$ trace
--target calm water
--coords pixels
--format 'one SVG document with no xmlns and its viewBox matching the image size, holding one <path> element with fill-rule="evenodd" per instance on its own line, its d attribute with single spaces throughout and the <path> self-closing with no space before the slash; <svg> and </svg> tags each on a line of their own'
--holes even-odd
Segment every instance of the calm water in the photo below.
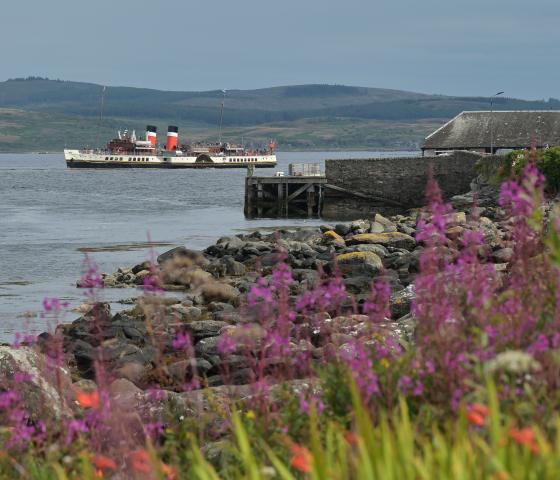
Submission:
<svg viewBox="0 0 560 480">
<path fill-rule="evenodd" d="M 244 179 L 246 173 L 244 169 L 221 170 L 204 169 L 200 170 L 67 170 L 61 154 L 45 155 L 26 155 L 0 154 L 0 340 L 10 341 L 15 331 L 45 331 L 47 320 L 40 315 L 43 297 L 57 297 L 67 299 L 73 308 L 83 302 L 82 292 L 74 287 L 80 275 L 85 250 L 93 250 L 90 254 L 103 272 L 114 272 L 118 266 L 135 264 L 149 257 L 149 250 L 141 245 L 148 240 L 169 244 L 155 248 L 158 253 L 181 244 L 197 249 L 205 248 L 221 236 L 257 228 L 285 225 L 307 225 L 321 223 L 317 220 L 245 220 L 243 213 Z M 340 158 L 402 155 L 402 153 L 356 152 L 278 153 L 278 170 L 287 171 L 289 163 L 324 162 L 324 158 Z M 111 290 L 103 293 L 108 300 L 116 300 L 138 294 L 133 290 Z M 62 320 L 71 321 L 78 315 L 68 311 Z M 268 168 L 257 173 L 272 174 L 274 170 Z"/>
</svg>

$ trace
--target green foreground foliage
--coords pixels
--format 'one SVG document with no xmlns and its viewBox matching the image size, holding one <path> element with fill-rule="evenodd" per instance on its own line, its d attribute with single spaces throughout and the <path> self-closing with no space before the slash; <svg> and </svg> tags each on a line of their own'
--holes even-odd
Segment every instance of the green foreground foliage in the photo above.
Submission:
<svg viewBox="0 0 560 480">
<path fill-rule="evenodd" d="M 234 412 L 232 416 L 234 437 L 224 448 L 227 452 L 225 464 L 214 465 L 205 459 L 192 432 L 185 429 L 167 434 L 167 448 L 157 454 L 153 448 L 148 446 L 145 465 L 150 465 L 146 470 L 138 466 L 133 478 L 214 480 L 221 479 L 271 479 L 293 480 L 307 478 L 316 480 L 377 479 L 381 480 L 456 479 L 466 480 L 485 479 L 503 480 L 514 479 L 557 479 L 560 468 L 560 420 L 556 419 L 550 427 L 551 440 L 538 428 L 517 429 L 511 420 L 501 415 L 494 383 L 488 382 L 488 411 L 480 425 L 473 425 L 465 409 L 456 420 L 449 421 L 441 428 L 436 426 L 420 434 L 416 429 L 405 401 L 401 400 L 393 412 L 381 414 L 375 422 L 362 404 L 357 389 L 348 376 L 352 395 L 354 433 L 350 433 L 346 426 L 335 420 L 326 421 L 313 409 L 306 421 L 306 443 L 296 444 L 285 435 L 277 434 L 271 438 L 256 434 L 256 420 L 252 412 Z M 31 453 L 18 460 L 4 453 L 0 457 L 0 478 L 26 478 L 41 480 L 54 480 L 111 478 L 111 468 L 95 468 L 96 463 L 85 446 L 74 455 L 61 455 L 54 444 L 45 461 L 38 461 Z"/>
<path fill-rule="evenodd" d="M 544 176 L 546 181 L 546 190 L 551 193 L 557 193 L 560 189 L 560 147 L 552 147 L 535 151 L 527 150 L 519 150 L 508 153 L 505 158 L 499 175 L 500 179 L 504 179 L 513 176 L 519 179 L 525 167 L 530 161 L 535 160 L 537 166 Z"/>
</svg>

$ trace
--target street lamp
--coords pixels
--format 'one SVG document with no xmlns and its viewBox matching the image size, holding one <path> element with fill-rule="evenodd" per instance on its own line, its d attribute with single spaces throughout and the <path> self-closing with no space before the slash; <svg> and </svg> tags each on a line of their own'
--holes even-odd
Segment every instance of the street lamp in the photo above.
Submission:
<svg viewBox="0 0 560 480">
<path fill-rule="evenodd" d="M 503 94 L 505 92 L 501 91 L 490 97 L 490 105 L 491 109 L 490 110 L 491 114 L 490 119 L 490 153 L 492 156 L 493 152 L 493 102 L 494 98 Z"/>
</svg>

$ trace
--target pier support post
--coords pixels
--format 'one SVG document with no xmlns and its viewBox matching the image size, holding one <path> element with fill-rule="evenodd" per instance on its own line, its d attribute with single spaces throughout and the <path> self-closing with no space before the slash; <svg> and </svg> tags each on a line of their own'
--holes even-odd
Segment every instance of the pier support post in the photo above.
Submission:
<svg viewBox="0 0 560 480">
<path fill-rule="evenodd" d="M 284 184 L 281 180 L 278 184 L 277 191 L 278 192 L 277 196 L 278 212 L 279 216 L 283 216 L 284 214 Z"/>
<path fill-rule="evenodd" d="M 313 215 L 313 211 L 315 203 L 315 188 L 316 187 L 312 186 L 307 190 L 307 211 L 308 217 L 312 217 Z"/>
<path fill-rule="evenodd" d="M 263 185 L 260 181 L 257 184 L 257 213 L 258 217 L 262 217 L 262 211 L 263 189 Z"/>
</svg>

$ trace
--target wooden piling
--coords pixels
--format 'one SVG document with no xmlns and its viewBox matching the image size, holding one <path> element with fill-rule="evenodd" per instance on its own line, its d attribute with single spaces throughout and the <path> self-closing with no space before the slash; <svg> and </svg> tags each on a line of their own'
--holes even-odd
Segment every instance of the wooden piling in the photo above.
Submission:
<svg viewBox="0 0 560 480">
<path fill-rule="evenodd" d="M 245 213 L 247 217 L 252 218 L 256 216 L 261 217 L 264 211 L 267 216 L 275 209 L 277 216 L 286 217 L 290 213 L 308 217 L 318 216 L 323 186 L 326 182 L 326 178 L 321 176 L 304 177 L 300 176 L 268 177 L 247 176 L 245 183 Z"/>
</svg>

